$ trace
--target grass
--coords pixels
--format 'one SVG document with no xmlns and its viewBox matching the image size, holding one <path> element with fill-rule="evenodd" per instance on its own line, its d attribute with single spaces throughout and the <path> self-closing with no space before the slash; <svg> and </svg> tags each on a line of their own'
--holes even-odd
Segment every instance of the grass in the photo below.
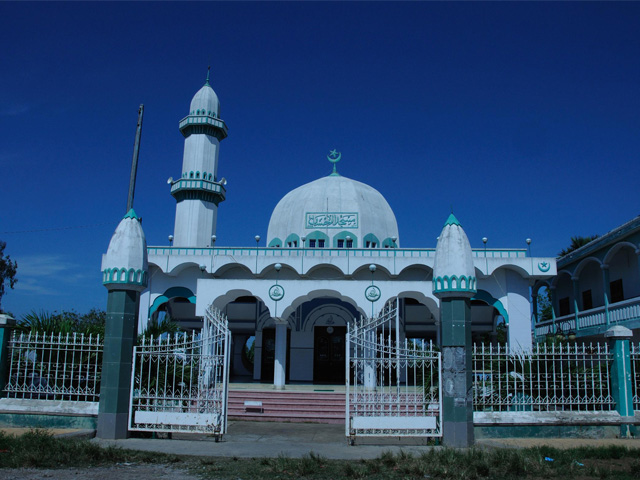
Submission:
<svg viewBox="0 0 640 480">
<path fill-rule="evenodd" d="M 34 430 L 19 436 L 0 433 L 0 468 L 83 468 L 114 465 L 119 463 L 140 464 L 170 464 L 176 468 L 186 470 L 204 479 L 335 479 L 339 478 L 376 480 L 389 479 L 521 479 L 572 478 L 577 480 L 588 479 L 640 479 L 640 450 L 617 446 L 601 447 L 586 447 L 562 450 L 548 447 L 492 450 L 479 449 L 457 450 L 443 448 L 429 450 L 421 455 L 384 453 L 376 459 L 355 461 L 329 460 L 312 452 L 302 458 L 290 458 L 282 456 L 274 458 L 237 458 L 190 457 L 128 450 L 117 447 L 103 448 L 88 440 L 55 438 L 46 430 Z"/>
</svg>

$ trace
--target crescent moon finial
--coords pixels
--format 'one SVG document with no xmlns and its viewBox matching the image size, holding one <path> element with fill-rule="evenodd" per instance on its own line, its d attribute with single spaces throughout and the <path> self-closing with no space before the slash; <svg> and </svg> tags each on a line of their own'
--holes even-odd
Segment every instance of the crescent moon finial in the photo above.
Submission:
<svg viewBox="0 0 640 480">
<path fill-rule="evenodd" d="M 333 165 L 333 171 L 331 175 L 334 176 L 338 176 L 336 165 L 341 159 L 341 152 L 337 152 L 337 149 L 332 149 L 327 157 L 327 158 Z"/>
</svg>

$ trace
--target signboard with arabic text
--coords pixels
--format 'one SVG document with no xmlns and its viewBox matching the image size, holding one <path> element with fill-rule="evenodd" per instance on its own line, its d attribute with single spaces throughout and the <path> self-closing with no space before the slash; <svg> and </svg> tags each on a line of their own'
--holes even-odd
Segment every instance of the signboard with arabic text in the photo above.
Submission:
<svg viewBox="0 0 640 480">
<path fill-rule="evenodd" d="M 350 228 L 354 229 L 359 227 L 358 213 L 350 213 L 328 212 L 321 213 L 319 212 L 307 212 L 305 218 L 305 228 L 308 229 L 331 228 Z"/>
</svg>

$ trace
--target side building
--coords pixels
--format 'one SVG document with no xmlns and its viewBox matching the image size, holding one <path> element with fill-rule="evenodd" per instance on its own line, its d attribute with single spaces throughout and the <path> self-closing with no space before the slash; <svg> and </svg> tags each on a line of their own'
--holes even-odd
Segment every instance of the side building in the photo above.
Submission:
<svg viewBox="0 0 640 480">
<path fill-rule="evenodd" d="M 541 341 L 548 337 L 559 336 L 570 339 L 579 338 L 584 341 L 595 340 L 602 340 L 605 331 L 615 325 L 622 325 L 632 330 L 634 334 L 634 342 L 640 340 L 640 215 L 594 240 L 557 260 L 558 275 L 554 278 L 536 282 L 533 291 L 533 298 L 537 301 L 539 290 L 547 287 L 552 307 L 552 318 L 538 320 L 538 309 L 534 301 L 535 333 L 536 340 Z"/>
</svg>

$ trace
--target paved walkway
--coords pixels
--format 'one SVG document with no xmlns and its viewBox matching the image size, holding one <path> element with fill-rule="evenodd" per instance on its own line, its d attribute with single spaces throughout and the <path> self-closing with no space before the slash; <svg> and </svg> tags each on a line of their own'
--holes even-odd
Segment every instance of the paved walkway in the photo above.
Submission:
<svg viewBox="0 0 640 480">
<path fill-rule="evenodd" d="M 92 441 L 104 446 L 113 445 L 128 449 L 197 456 L 250 458 L 257 457 L 276 457 L 280 455 L 291 457 L 301 457 L 312 452 L 330 459 L 363 459 L 375 458 L 388 451 L 395 453 L 402 451 L 418 455 L 436 447 L 426 445 L 427 439 L 370 438 L 362 437 L 357 439 L 355 446 L 349 446 L 346 439 L 343 425 L 230 421 L 228 431 L 221 442 L 216 442 L 212 436 L 187 434 L 173 434 L 173 439 L 161 439 L 133 438 L 118 440 L 93 439 Z M 484 448 L 522 448 L 546 445 L 558 448 L 570 448 L 582 446 L 600 446 L 617 445 L 640 449 L 640 439 L 593 439 L 561 438 L 549 439 L 521 438 L 509 438 L 507 439 L 482 439 L 477 441 L 477 446 Z M 94 433 L 90 430 L 61 430 L 53 429 L 52 434 L 63 436 L 86 436 Z M 29 429 L 3 429 L 7 433 L 20 434 Z"/>
</svg>

